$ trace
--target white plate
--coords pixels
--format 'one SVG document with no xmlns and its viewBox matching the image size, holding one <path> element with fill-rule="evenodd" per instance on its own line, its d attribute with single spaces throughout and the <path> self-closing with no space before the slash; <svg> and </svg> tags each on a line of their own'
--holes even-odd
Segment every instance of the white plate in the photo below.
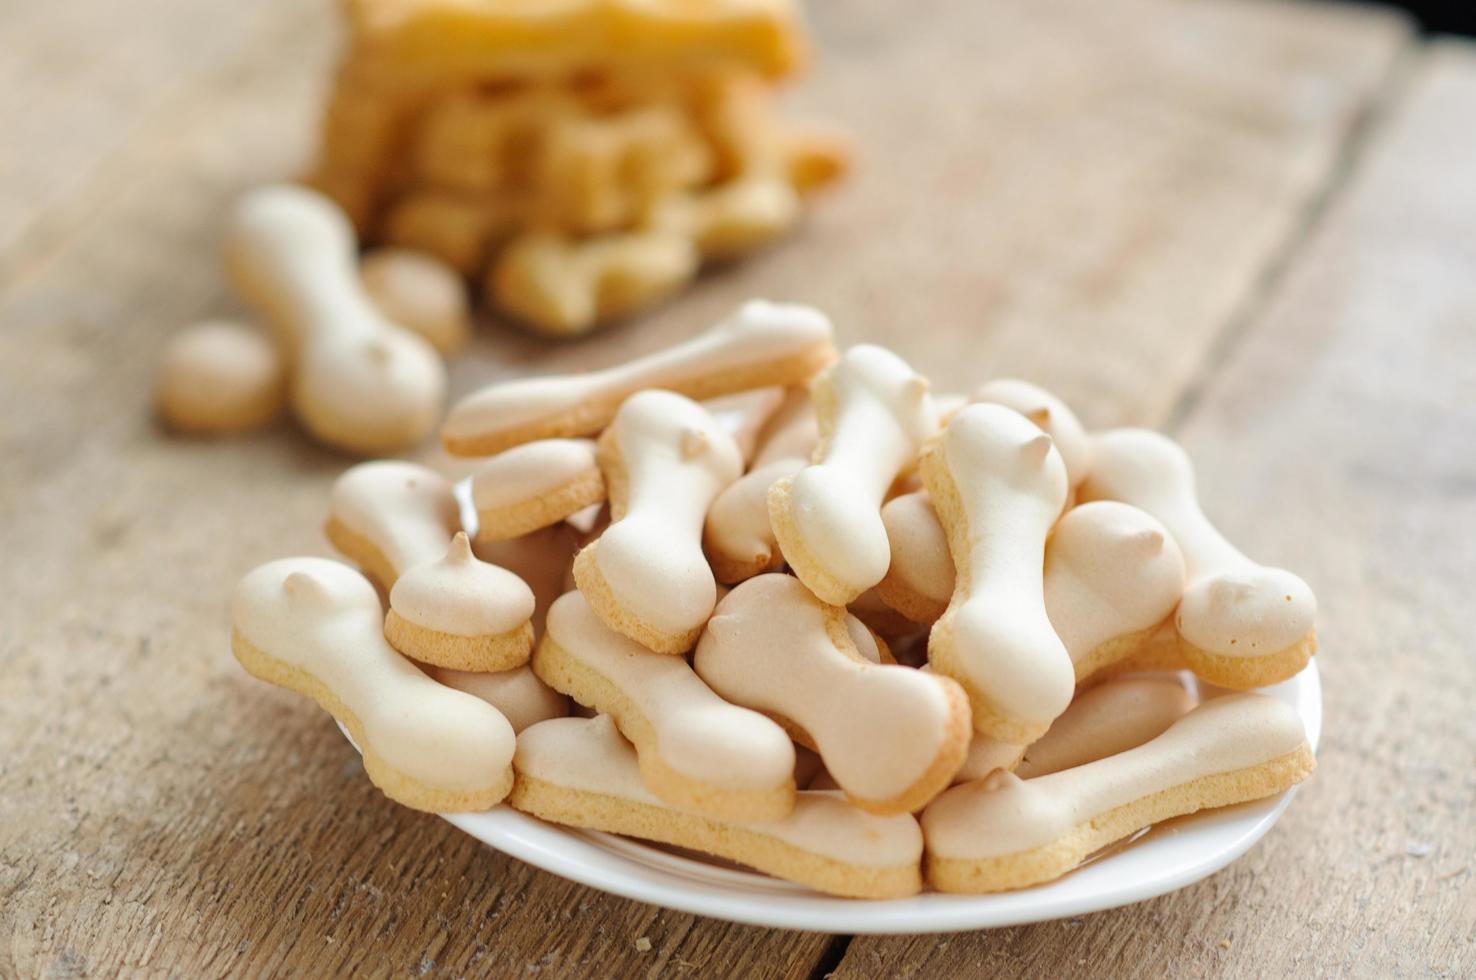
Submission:
<svg viewBox="0 0 1476 980">
<path fill-rule="evenodd" d="M 676 910 L 753 925 L 848 934 L 928 933 L 1000 927 L 1077 915 L 1121 906 L 1170 892 L 1207 877 L 1243 854 L 1275 824 L 1296 792 L 1295 788 L 1275 797 L 1180 818 L 1151 829 L 1130 844 L 1111 847 L 1084 866 L 1054 882 L 1014 892 L 977 896 L 928 893 L 896 900 L 859 900 L 827 897 L 800 886 L 608 834 L 555 826 L 501 805 L 484 813 L 443 814 L 445 820 L 494 848 L 544 870 L 607 892 Z M 1293 705 L 1302 717 L 1312 747 L 1318 746 L 1322 717 L 1320 681 L 1315 661 L 1296 677 L 1263 692 Z"/>
</svg>

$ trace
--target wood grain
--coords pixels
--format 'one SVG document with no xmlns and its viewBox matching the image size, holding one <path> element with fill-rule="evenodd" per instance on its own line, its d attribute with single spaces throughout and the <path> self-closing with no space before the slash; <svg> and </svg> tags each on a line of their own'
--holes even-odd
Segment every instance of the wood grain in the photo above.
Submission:
<svg viewBox="0 0 1476 980">
<path fill-rule="evenodd" d="M 136 0 L 122 5 L 93 0 L 53 0 L 45 3 L 17 3 L 0 10 L 0 132 L 5 133 L 6 151 L 0 155 L 0 267 L 31 261 L 67 235 L 90 212 L 89 192 L 106 194 L 120 189 L 115 180 L 94 179 L 102 169 L 140 144 L 164 136 L 153 125 L 198 105 L 198 82 L 242 60 L 261 59 L 265 47 L 281 40 L 284 29 L 304 32 L 325 46 L 334 42 L 330 4 L 275 0 L 236 4 L 191 2 L 187 0 Z"/>
<path fill-rule="evenodd" d="M 840 977 L 966 975 L 986 967 L 1003 975 L 1070 976 L 1086 967 L 1115 976 L 1469 976 L 1476 963 L 1476 738 L 1470 592 L 1476 568 L 1476 317 L 1476 130 L 1451 125 L 1476 110 L 1476 46 L 1451 44 L 1418 60 L 1361 166 L 1184 423 L 1180 434 L 1198 466 L 1205 508 L 1250 555 L 1302 572 L 1317 591 L 1326 713 L 1319 770 L 1272 833 L 1248 855 L 1205 882 L 1130 909 L 986 934 L 853 941 L 839 971 Z"/>
<path fill-rule="evenodd" d="M 352 751 L 311 705 L 245 678 L 226 653 L 225 596 L 252 564 L 288 553 L 327 553 L 318 533 L 330 481 L 348 461 L 307 444 L 288 426 L 232 443 L 167 439 L 148 420 L 147 388 L 159 342 L 180 323 L 230 309 L 213 253 L 221 209 L 246 186 L 292 172 L 306 156 L 333 37 L 321 7 L 281 2 L 213 21 L 240 37 L 147 69 L 102 133 L 87 127 L 95 108 L 44 98 L 24 121 L 54 162 L 21 162 L 0 200 L 0 580 L 0 975 L 439 973 L 593 975 L 724 973 L 806 976 L 836 951 L 829 937 L 737 927 L 602 896 L 489 852 L 435 819 L 392 806 L 366 784 Z M 1097 423 L 1162 417 L 1324 194 L 1347 140 L 1408 40 L 1400 21 L 1363 9 L 1269 3 L 1129 1 L 1108 12 L 1087 1 L 925 4 L 904 21 L 891 3 L 813 4 L 825 62 L 794 96 L 794 106 L 843 121 L 858 137 L 862 170 L 789 244 L 720 274 L 651 317 L 574 347 L 489 329 L 453 370 L 458 390 L 500 375 L 605 363 L 692 333 L 750 294 L 817 302 L 834 315 L 845 339 L 888 342 L 950 389 L 1008 370 L 1054 385 Z M 134 25 L 87 13 L 96 0 L 66 0 L 55 15 L 0 10 L 0 50 L 63 35 L 84 53 L 133 37 Z M 1099 954 L 1135 965 L 1160 911 L 1122 911 L 1117 945 Z M 116 86 L 128 67 L 106 59 L 81 67 L 67 92 Z M 845 966 L 853 972 L 921 953 L 856 941 Z M 136 15 L 184 45 L 173 5 L 157 0 Z M 0 121 L 25 115 L 20 101 L 0 105 Z M 1210 897 L 1229 922 L 1235 898 Z M 170 43 L 136 57 L 170 58 Z"/>
</svg>

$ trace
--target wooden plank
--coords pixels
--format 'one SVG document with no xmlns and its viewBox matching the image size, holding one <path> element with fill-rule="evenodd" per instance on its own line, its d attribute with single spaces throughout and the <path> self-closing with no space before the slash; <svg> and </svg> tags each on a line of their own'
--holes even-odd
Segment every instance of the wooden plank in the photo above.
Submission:
<svg viewBox="0 0 1476 980">
<path fill-rule="evenodd" d="M 602 896 L 492 854 L 435 820 L 391 806 L 365 784 L 353 753 L 310 705 L 246 679 L 226 654 L 224 598 L 242 571 L 273 556 L 326 550 L 317 533 L 331 479 L 347 462 L 282 429 L 213 446 L 163 438 L 149 424 L 145 393 L 160 339 L 181 322 L 229 308 L 214 261 L 219 212 L 244 186 L 290 172 L 307 151 L 329 43 L 313 16 L 279 13 L 222 69 L 193 77 L 189 94 L 161 106 L 88 172 L 44 237 L 26 237 L 0 284 L 0 546 L 7 557 L 0 580 L 0 894 L 0 974 L 116 972 L 122 967 L 168 973 L 509 972 L 611 975 L 702 970 L 802 976 L 824 961 L 827 937 L 733 927 Z M 454 369 L 459 390 L 499 374 L 604 363 L 692 332 L 750 294 L 816 301 L 834 314 L 846 339 L 889 342 L 951 389 L 1003 370 L 1028 372 L 1081 404 L 1094 422 L 1141 417 L 1176 399 L 1195 362 L 1312 202 L 1341 145 L 1405 38 L 1398 21 L 1322 7 L 1133 1 L 1106 15 L 1088 2 L 939 5 L 900 23 L 891 4 L 869 0 L 845 11 L 817 10 L 827 60 L 794 101 L 851 125 L 861 144 L 862 172 L 788 245 L 718 275 L 653 317 L 580 345 L 552 345 L 493 330 Z"/>
<path fill-rule="evenodd" d="M 1476 969 L 1476 834 L 1470 819 L 1476 800 L 1470 589 L 1476 561 L 1476 409 L 1470 396 L 1476 389 L 1476 221 L 1476 130 L 1458 123 L 1476 114 L 1476 46 L 1448 44 L 1421 59 L 1365 162 L 1182 428 L 1182 439 L 1197 460 L 1206 508 L 1252 555 L 1303 572 L 1318 591 L 1326 718 L 1319 770 L 1276 829 L 1247 856 L 1205 882 L 1153 902 L 1079 919 L 981 934 L 884 940 L 856 939 L 842 962 L 839 976 L 960 976 L 987 968 L 1002 975 L 1076 975 L 1085 968 L 1115 976 L 1463 976 Z"/>
</svg>

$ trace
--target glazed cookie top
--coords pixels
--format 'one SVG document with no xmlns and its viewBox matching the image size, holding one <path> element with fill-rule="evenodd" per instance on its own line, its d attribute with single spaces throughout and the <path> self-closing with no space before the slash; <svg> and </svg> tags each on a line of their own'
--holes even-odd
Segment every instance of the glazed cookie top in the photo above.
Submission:
<svg viewBox="0 0 1476 980">
<path fill-rule="evenodd" d="M 1079 694 L 1065 713 L 1054 722 L 1046 735 L 1025 750 L 1023 759 L 1013 770 L 1021 779 L 1030 779 L 1114 755 L 1143 744 L 1160 734 L 1195 706 L 1196 699 L 1176 677 L 1148 676 L 1129 676 L 1106 681 Z"/>
<path fill-rule="evenodd" d="M 422 668 L 434 679 L 440 683 L 472 695 L 490 704 L 502 713 L 517 733 L 541 721 L 569 714 L 569 699 L 544 684 L 527 664 L 516 669 L 494 672 L 477 672 L 430 666 Z"/>
<path fill-rule="evenodd" d="M 752 461 L 752 469 L 757 469 L 777 460 L 795 458 L 809 460 L 819 439 L 819 429 L 813 403 L 806 389 L 802 387 L 789 389 L 785 399 L 759 436 L 757 449 Z"/>
<path fill-rule="evenodd" d="M 950 702 L 940 679 L 910 668 L 870 663 L 856 639 L 864 630 L 868 652 L 875 651 L 875 642 L 862 625 L 839 608 L 823 605 L 795 577 L 779 574 L 764 574 L 740 584 L 721 601 L 698 645 L 694 663 L 699 674 L 719 693 L 733 701 L 787 714 L 819 741 L 828 768 L 853 795 L 886 799 L 917 779 L 937 757 L 949 736 Z M 874 755 L 875 738 L 844 736 L 875 727 L 884 720 L 892 735 L 887 756 Z M 875 683 L 855 684 L 842 696 L 832 696 L 849 677 L 870 673 Z"/>
<path fill-rule="evenodd" d="M 929 497 L 924 490 L 895 496 L 882 507 L 881 514 L 887 532 L 892 558 L 889 572 L 900 584 L 942 608 L 950 600 L 955 582 L 955 573 L 946 534 L 934 513 Z"/>
<path fill-rule="evenodd" d="M 668 810 L 669 806 L 650 793 L 641 782 L 635 750 L 620 735 L 608 715 L 589 719 L 575 718 L 549 720 L 527 729 L 519 739 L 515 764 L 519 773 L 559 786 Z M 890 867 L 918 861 L 923 841 L 915 818 L 906 814 L 885 817 L 869 814 L 847 803 L 838 792 L 798 792 L 794 811 L 782 820 L 734 825 L 776 838 L 797 848 L 852 865 Z"/>
<path fill-rule="evenodd" d="M 1018 413 L 998 405 L 983 403 L 964 408 L 930 447 L 922 468 L 934 503 L 940 505 L 934 477 L 947 473 L 961 509 L 966 537 L 951 549 L 964 599 L 955 594 L 955 644 L 971 657 L 978 653 L 983 659 L 970 670 L 976 681 L 987 686 L 990 699 L 1011 714 L 1035 722 L 1048 722 L 1064 711 L 1076 686 L 1070 659 L 1043 609 L 1042 580 L 1043 553 L 1047 536 L 1067 497 L 1065 467 L 1049 436 Z"/>
<path fill-rule="evenodd" d="M 761 371 L 777 360 L 811 356 L 831 348 L 833 329 L 828 318 L 811 307 L 754 300 L 743 304 L 732 316 L 686 343 L 610 368 L 584 374 L 525 379 L 490 386 L 465 398 L 453 408 L 441 432 L 453 453 L 464 443 L 496 441 L 502 435 L 590 408 L 586 403 L 597 401 L 609 403 L 609 410 L 593 414 L 562 434 L 585 434 L 600 430 L 624 395 L 648 388 L 666 388 L 705 396 L 712 379 L 749 370 Z M 757 377 L 749 384 L 733 384 L 728 391 L 773 384 L 778 380 Z"/>
<path fill-rule="evenodd" d="M 223 255 L 229 277 L 244 298 L 268 317 L 293 361 L 294 408 L 317 436 L 336 445 L 360 452 L 388 452 L 417 441 L 434 426 L 446 392 L 445 366 L 435 348 L 421 337 L 391 322 L 370 300 L 357 271 L 357 244 L 350 220 L 331 199 L 301 186 L 273 185 L 251 191 L 236 204 L 227 223 Z"/>
<path fill-rule="evenodd" d="M 628 398 L 601 439 L 601 457 L 610 487 L 612 524 L 599 539 L 595 558 L 605 579 L 625 607 L 655 628 L 677 632 L 700 625 L 716 600 L 715 582 L 700 545 L 704 517 L 713 499 L 743 472 L 741 454 L 730 436 L 696 402 L 671 392 L 652 389 Z"/>
<path fill-rule="evenodd" d="M 704 400 L 700 404 L 734 440 L 741 452 L 745 462 L 753 459 L 760 436 L 769 420 L 785 401 L 785 388 L 778 386 L 769 386 Z"/>
<path fill-rule="evenodd" d="M 377 461 L 355 465 L 339 477 L 332 490 L 331 514 L 342 526 L 374 543 L 399 576 L 416 564 L 440 560 L 459 525 L 459 510 L 449 483 L 435 471 L 418 464 L 400 461 Z"/>
<path fill-rule="evenodd" d="M 391 767 L 428 784 L 450 788 L 482 786 L 487 780 L 489 763 L 499 759 L 504 767 L 512 757 L 514 734 L 506 719 L 494 708 L 472 696 L 437 684 L 389 646 L 383 636 L 383 615 L 375 588 L 359 572 L 337 562 L 315 558 L 289 558 L 259 566 L 240 580 L 232 600 L 233 626 L 240 636 L 269 657 L 310 674 L 357 716 L 370 742 L 370 747 Z M 436 725 L 407 724 L 406 719 L 437 717 Z"/>
<path fill-rule="evenodd" d="M 612 681 L 641 714 L 652 721 L 657 733 L 659 755 L 669 766 L 685 776 L 747 788 L 768 788 L 788 781 L 796 763 L 790 737 L 774 722 L 757 712 L 724 702 L 704 684 L 684 658 L 655 654 L 603 625 L 581 593 L 571 591 L 556 601 L 549 611 L 546 636 L 574 657 Z"/>
<path fill-rule="evenodd" d="M 1095 501 L 1071 509 L 1056 525 L 1046 549 L 1044 583 L 1046 607 L 1057 633 L 1075 662 L 1109 640 L 1158 625 L 1172 612 L 1184 588 L 1184 560 L 1180 550 L 1161 523 L 1147 513 L 1129 505 L 1108 501 Z"/>
<path fill-rule="evenodd" d="M 1193 645 L 1220 655 L 1251 657 L 1269 655 L 1295 645 L 1314 630 L 1316 599 L 1305 581 L 1288 571 L 1260 565 L 1243 555 L 1220 534 L 1203 514 L 1197 502 L 1194 471 L 1187 455 L 1175 442 L 1151 430 L 1121 429 L 1098 433 L 1093 439 L 1093 470 L 1082 486 L 1082 499 L 1108 499 L 1133 504 L 1162 521 L 1184 552 L 1189 582 L 1176 615 L 1180 634 Z"/>
<path fill-rule="evenodd" d="M 1026 781 L 1004 771 L 949 790 L 928 807 L 922 818 L 930 853 L 943 858 L 981 859 L 1016 854 L 1053 843 L 1102 813 L 1178 786 L 1192 795 L 1190 784 L 1202 777 L 1258 766 L 1294 752 L 1307 741 L 1298 712 L 1278 700 L 1257 694 L 1234 694 L 1209 701 L 1187 714 L 1156 738 L 1127 752 Z"/>
<path fill-rule="evenodd" d="M 397 580 L 390 593 L 390 607 L 403 619 L 432 630 L 464 637 L 502 635 L 519 628 L 533 616 L 535 601 L 532 591 L 522 579 L 505 569 L 479 560 L 473 553 L 466 533 L 458 531 L 446 553 L 437 560 L 414 565 Z"/>
<path fill-rule="evenodd" d="M 492 510 L 528 502 L 562 487 L 597 468 L 595 444 L 592 440 L 554 438 L 534 441 L 511 448 L 485 461 L 472 476 L 471 491 L 474 504 L 478 510 Z"/>
<path fill-rule="evenodd" d="M 1013 409 L 1028 418 L 1050 436 L 1065 465 L 1069 486 L 1076 487 L 1088 474 L 1091 458 L 1090 441 L 1085 429 L 1075 414 L 1064 402 L 1048 391 L 1029 382 L 1017 379 L 996 379 L 982 385 L 974 391 L 970 402 L 998 404 Z"/>
<path fill-rule="evenodd" d="M 938 416 L 924 378 L 889 350 L 871 345 L 858 345 L 847 350 L 818 380 L 815 393 L 821 440 L 814 453 L 814 464 L 799 472 L 790 485 L 791 513 L 802 545 L 823 569 L 857 595 L 876 584 L 884 576 L 891 557 L 879 507 L 896 476 L 915 459 L 923 443 L 938 430 Z"/>
<path fill-rule="evenodd" d="M 393 322 L 420 335 L 444 355 L 453 354 L 469 340 L 471 326 L 465 282 L 457 271 L 428 253 L 394 247 L 381 247 L 364 256 L 360 265 L 360 276 L 366 291 L 377 307 Z"/>
</svg>

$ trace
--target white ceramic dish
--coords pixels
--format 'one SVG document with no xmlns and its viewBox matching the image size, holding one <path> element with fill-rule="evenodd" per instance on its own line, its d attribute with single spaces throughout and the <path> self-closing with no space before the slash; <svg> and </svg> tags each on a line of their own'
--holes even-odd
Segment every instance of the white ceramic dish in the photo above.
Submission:
<svg viewBox="0 0 1476 980">
<path fill-rule="evenodd" d="M 1151 829 L 1129 844 L 1110 848 L 1079 869 L 1052 883 L 1014 892 L 974 897 L 928 893 L 904 899 L 869 901 L 828 897 L 799 886 L 616 836 L 549 824 L 502 805 L 483 813 L 443 814 L 445 820 L 494 848 L 547 871 L 604 891 L 676 910 L 753 925 L 848 934 L 926 933 L 992 928 L 1078 915 L 1125 905 L 1173 891 L 1211 875 L 1243 854 L 1276 823 L 1295 793 L 1295 788 L 1276 797 L 1180 818 Z M 1318 746 L 1322 717 L 1320 681 L 1315 661 L 1295 678 L 1264 691 L 1296 707 L 1304 722 L 1311 745 Z"/>
</svg>

